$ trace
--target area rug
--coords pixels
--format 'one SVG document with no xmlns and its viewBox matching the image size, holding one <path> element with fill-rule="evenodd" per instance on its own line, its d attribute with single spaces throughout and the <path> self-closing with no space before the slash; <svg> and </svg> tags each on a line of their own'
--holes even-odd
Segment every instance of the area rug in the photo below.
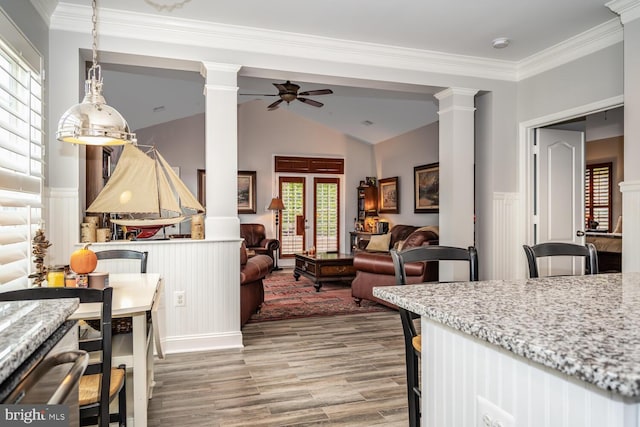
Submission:
<svg viewBox="0 0 640 427">
<path fill-rule="evenodd" d="M 301 276 L 297 282 L 294 277 L 292 268 L 272 273 L 264 280 L 265 300 L 259 313 L 255 313 L 248 322 L 259 322 L 307 317 L 340 315 L 386 311 L 391 311 L 392 309 L 371 301 L 363 300 L 358 308 L 351 295 L 350 282 L 335 282 L 323 283 L 320 292 L 316 292 L 313 281 Z"/>
</svg>

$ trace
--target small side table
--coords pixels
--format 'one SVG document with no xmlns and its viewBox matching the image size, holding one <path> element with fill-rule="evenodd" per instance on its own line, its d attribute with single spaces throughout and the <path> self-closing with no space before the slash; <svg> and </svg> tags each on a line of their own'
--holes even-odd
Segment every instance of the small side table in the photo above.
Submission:
<svg viewBox="0 0 640 427">
<path fill-rule="evenodd" d="M 358 231 L 351 231 L 350 234 L 350 244 L 351 252 L 353 253 L 355 249 L 359 247 L 359 242 L 362 240 L 369 241 L 373 235 L 381 235 L 385 233 L 362 232 Z"/>
</svg>

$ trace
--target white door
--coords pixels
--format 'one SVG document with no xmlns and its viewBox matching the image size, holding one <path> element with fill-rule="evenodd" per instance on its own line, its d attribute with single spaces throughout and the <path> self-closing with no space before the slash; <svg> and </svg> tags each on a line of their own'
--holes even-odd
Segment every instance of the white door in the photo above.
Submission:
<svg viewBox="0 0 640 427">
<path fill-rule="evenodd" d="M 584 132 L 575 131 L 544 129 L 536 129 L 537 154 L 536 169 L 536 202 L 537 220 L 535 234 L 536 243 L 549 242 L 562 242 L 584 244 L 584 177 L 585 171 L 584 148 Z M 584 264 L 582 258 L 571 259 L 567 257 L 540 258 L 538 265 L 541 275 L 583 274 Z"/>
</svg>

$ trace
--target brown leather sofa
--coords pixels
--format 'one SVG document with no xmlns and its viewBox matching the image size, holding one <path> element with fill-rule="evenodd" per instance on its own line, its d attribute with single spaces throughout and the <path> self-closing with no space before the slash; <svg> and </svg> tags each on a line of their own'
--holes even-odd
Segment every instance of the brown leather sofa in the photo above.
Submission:
<svg viewBox="0 0 640 427">
<path fill-rule="evenodd" d="M 359 306 L 362 299 L 370 300 L 395 308 L 394 305 L 373 296 L 373 286 L 395 286 L 395 272 L 390 252 L 372 252 L 364 250 L 358 250 L 354 255 L 354 267 L 356 271 L 356 276 L 351 285 L 352 297 Z M 389 249 L 396 248 L 402 242 L 401 249 L 407 249 L 424 245 L 438 245 L 437 227 L 421 227 L 406 225 L 396 225 L 390 231 L 391 235 Z M 426 262 L 406 264 L 407 284 L 414 284 L 438 280 L 438 263 Z"/>
<path fill-rule="evenodd" d="M 240 251 L 240 299 L 241 321 L 241 327 L 248 321 L 251 316 L 259 310 L 264 300 L 264 294 L 263 279 L 272 269 L 274 260 L 267 255 L 263 254 L 256 255 L 250 258 L 248 256 L 245 244 L 243 241 Z"/>
<path fill-rule="evenodd" d="M 244 239 L 247 249 L 253 251 L 257 254 L 262 254 L 267 255 L 274 259 L 274 253 L 280 246 L 280 242 L 276 239 L 266 238 L 266 232 L 263 224 L 251 223 L 246 224 L 240 224 L 240 237 Z"/>
</svg>

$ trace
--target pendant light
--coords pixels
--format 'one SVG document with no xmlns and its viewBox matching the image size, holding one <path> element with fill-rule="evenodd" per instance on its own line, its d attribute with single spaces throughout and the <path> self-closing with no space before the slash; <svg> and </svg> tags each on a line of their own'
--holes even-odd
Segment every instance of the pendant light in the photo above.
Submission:
<svg viewBox="0 0 640 427">
<path fill-rule="evenodd" d="M 133 142 L 136 134 L 130 132 L 127 122 L 117 110 L 107 105 L 102 93 L 102 81 L 101 68 L 97 61 L 97 32 L 96 28 L 97 20 L 96 14 L 97 10 L 96 0 L 92 0 L 92 22 L 93 26 L 92 33 L 93 41 L 92 48 L 93 54 L 92 58 L 93 62 L 91 67 L 88 71 L 87 79 L 85 83 L 85 96 L 82 102 L 71 107 L 64 113 L 59 122 L 56 136 L 58 140 L 75 144 L 92 145 L 122 145 Z"/>
</svg>

